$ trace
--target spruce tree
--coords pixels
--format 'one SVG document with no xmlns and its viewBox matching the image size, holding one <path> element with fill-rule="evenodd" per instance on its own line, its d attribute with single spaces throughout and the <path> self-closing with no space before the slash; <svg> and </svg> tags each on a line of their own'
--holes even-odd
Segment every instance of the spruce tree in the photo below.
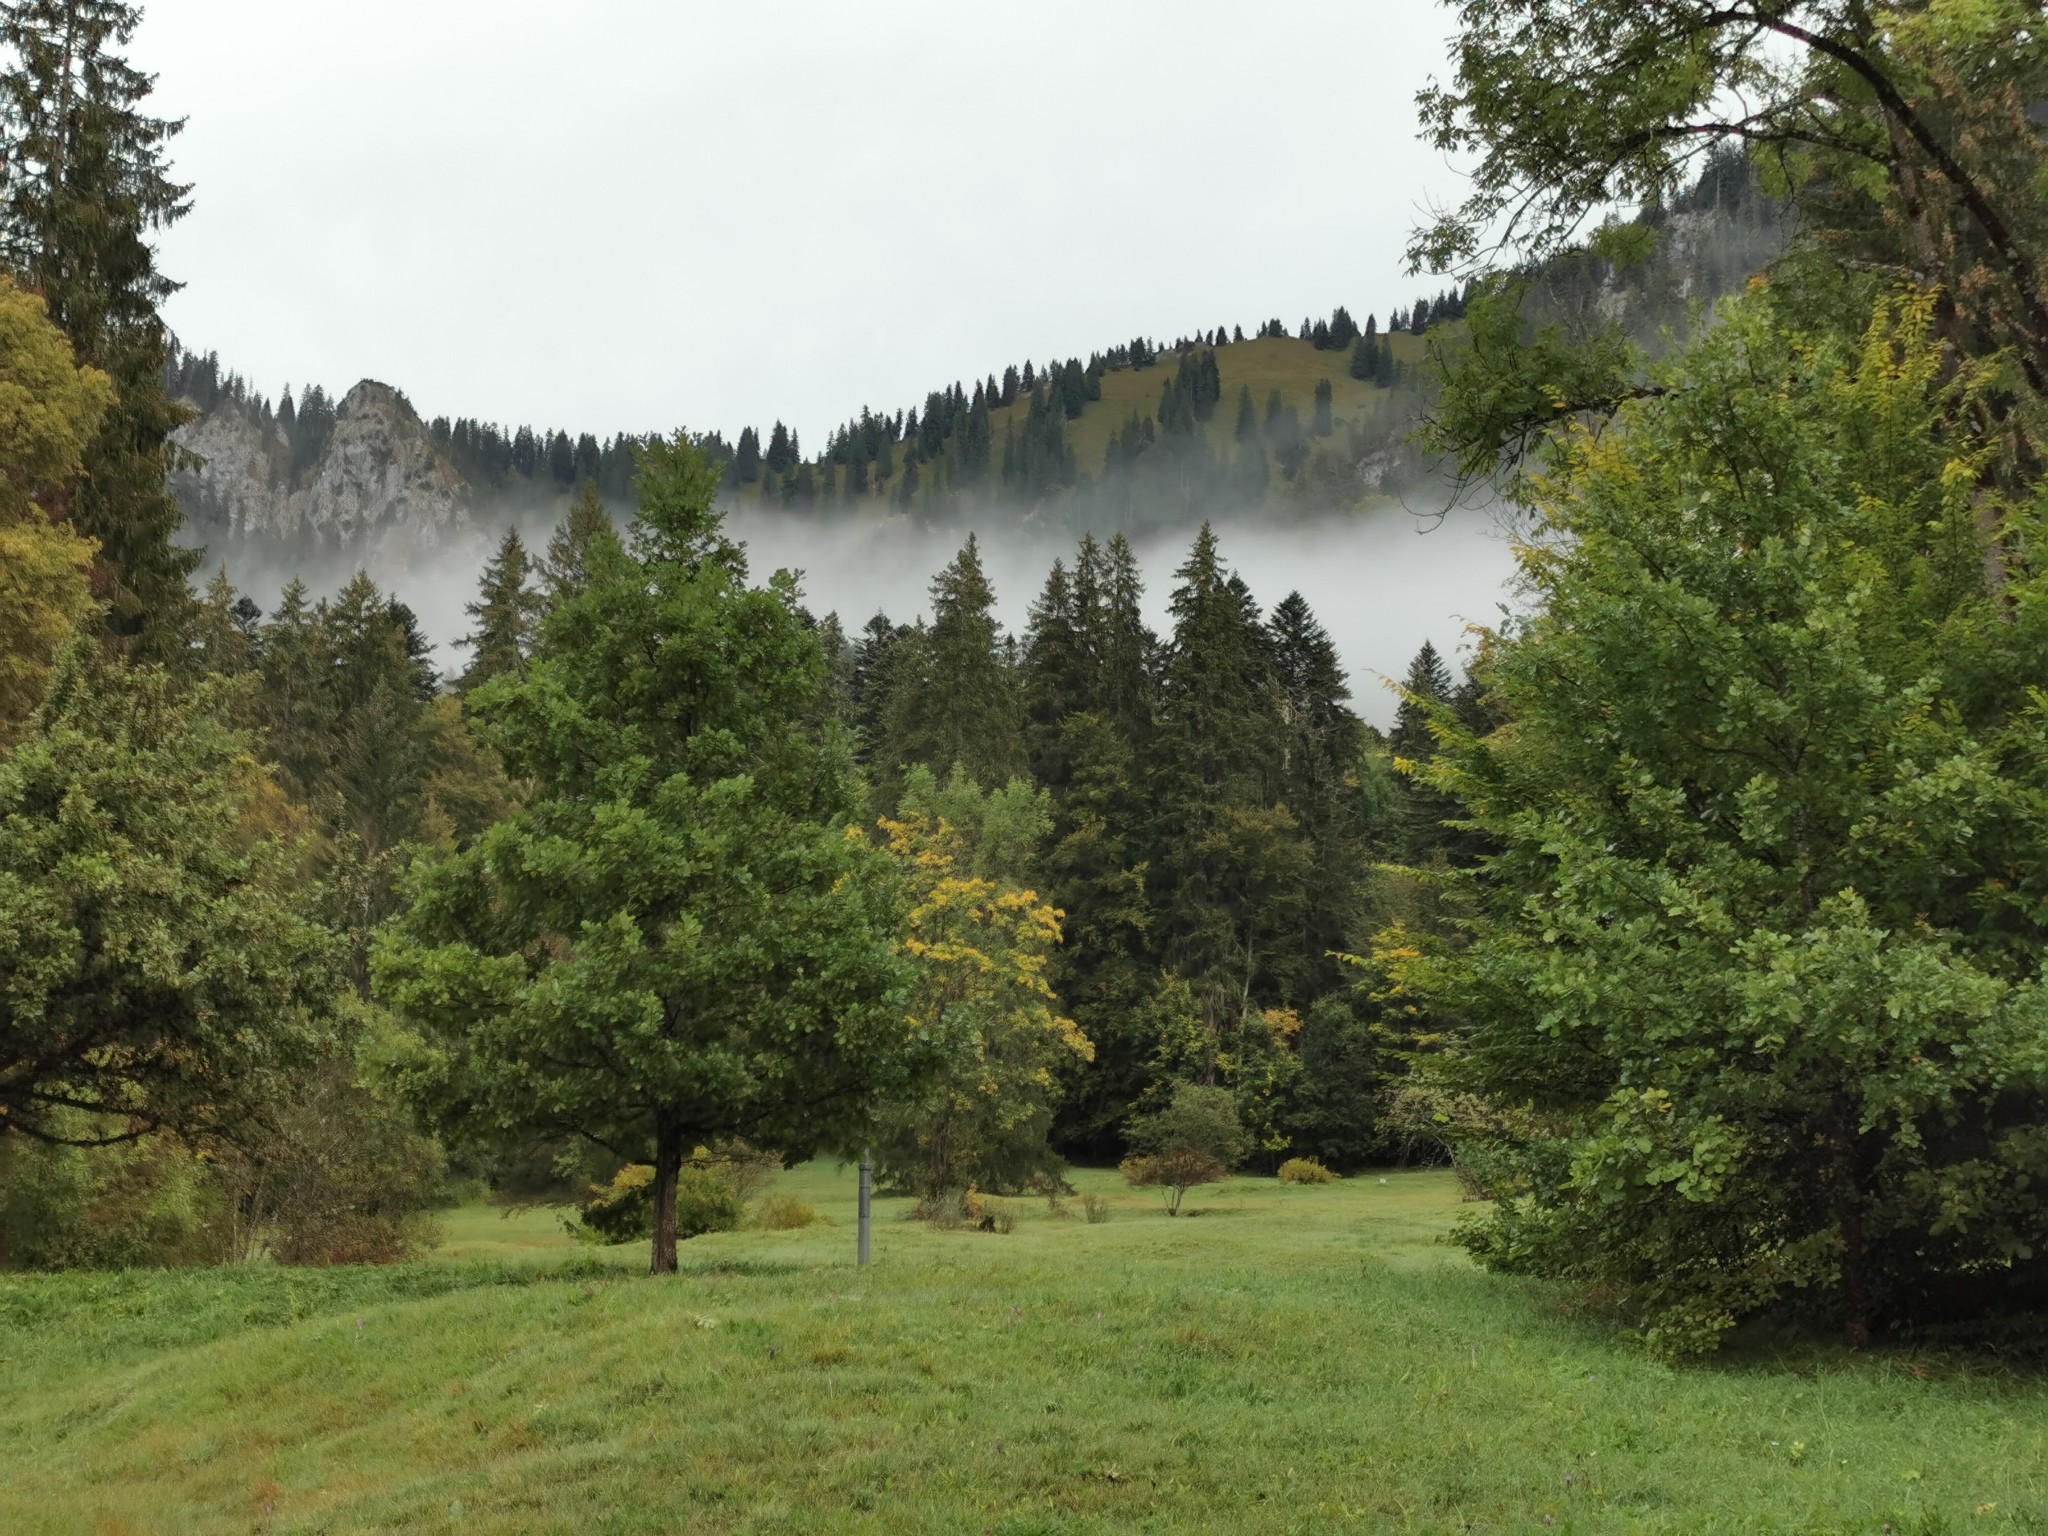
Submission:
<svg viewBox="0 0 2048 1536">
<path fill-rule="evenodd" d="M 1333 641 L 1298 591 L 1290 593 L 1273 612 L 1270 629 L 1282 748 L 1282 795 L 1311 847 L 1314 867 L 1305 899 L 1300 964 L 1319 992 L 1334 987 L 1340 980 L 1330 953 L 1346 949 L 1356 937 L 1350 930 L 1364 857 L 1357 835 L 1361 824 L 1357 770 L 1366 739 L 1365 726 L 1349 706 L 1351 693 Z"/>
<path fill-rule="evenodd" d="M 957 557 L 934 580 L 931 588 L 932 620 L 909 637 L 886 704 L 882 769 L 888 785 L 899 768 L 921 763 L 943 777 L 958 765 L 982 785 L 1001 785 L 1026 769 L 1022 719 L 1015 681 L 1004 661 L 999 626 L 993 614 L 994 594 L 982 566 L 976 538 L 971 534 Z"/>
<path fill-rule="evenodd" d="M 615 537 L 615 527 L 594 482 L 586 479 L 562 521 L 557 524 L 538 572 L 549 603 L 558 602 L 582 591 L 588 580 L 588 560 L 592 541 L 600 535 Z"/>
<path fill-rule="evenodd" d="M 1113 1159 L 1120 1151 L 1118 1130 L 1151 1082 L 1154 1047 L 1142 1011 L 1157 974 L 1142 848 L 1147 813 L 1138 759 L 1125 735 L 1099 713 L 1075 713 L 1063 720 L 1059 752 L 1069 779 L 1056 803 L 1053 831 L 1044 859 L 1044 894 L 1064 915 L 1062 945 L 1052 958 L 1051 974 L 1056 994 L 1097 1050 L 1086 1069 L 1071 1069 L 1055 1125 L 1055 1144 L 1070 1155 Z"/>
<path fill-rule="evenodd" d="M 1041 594 L 1030 609 L 1020 681 L 1027 759 L 1034 780 L 1055 792 L 1063 790 L 1067 775 L 1062 748 L 1064 722 L 1069 714 L 1088 708 L 1092 700 L 1093 665 L 1073 583 L 1063 562 L 1055 559 Z"/>
<path fill-rule="evenodd" d="M 1294 818 L 1277 803 L 1282 755 L 1269 644 L 1259 615 L 1242 582 L 1224 571 L 1214 531 L 1205 523 L 1181 569 L 1170 607 L 1176 624 L 1161 667 L 1157 731 L 1150 754 L 1154 797 L 1150 860 L 1159 910 L 1159 940 L 1163 957 L 1193 984 L 1210 1038 L 1210 1071 L 1257 1004 L 1276 997 L 1277 959 L 1293 960 L 1305 864 Z"/>
<path fill-rule="evenodd" d="M 1153 667 L 1159 643 L 1142 616 L 1143 584 L 1136 554 L 1126 535 L 1113 535 L 1099 562 L 1092 558 L 1092 539 L 1083 541 L 1076 582 L 1099 589 L 1099 617 L 1093 621 L 1091 639 L 1096 671 L 1093 708 L 1130 743 L 1141 748 L 1152 736 L 1154 691 Z"/>
<path fill-rule="evenodd" d="M 846 691 L 846 716 L 855 733 L 858 750 L 871 772 L 878 771 L 886 739 L 885 713 L 892 691 L 903 644 L 914 634 L 909 626 L 892 624 L 886 615 L 878 612 L 870 619 L 851 646 Z"/>
<path fill-rule="evenodd" d="M 456 643 L 472 652 L 472 660 L 456 683 L 462 694 L 498 675 L 524 676 L 546 601 L 531 585 L 532 568 L 527 551 L 516 529 L 508 529 L 482 575 L 478 599 L 464 606 L 477 628 Z"/>
<path fill-rule="evenodd" d="M 752 484 L 759 478 L 762 459 L 759 435 L 751 425 L 742 429 L 736 447 L 734 462 L 734 472 L 740 484 Z"/>
<path fill-rule="evenodd" d="M 1242 445 L 1257 435 L 1259 428 L 1250 390 L 1248 385 L 1241 384 L 1233 440 Z"/>
<path fill-rule="evenodd" d="M 1454 802 L 1431 783 L 1427 772 L 1438 748 L 1430 721 L 1452 705 L 1455 691 L 1452 674 L 1433 644 L 1425 639 L 1401 683 L 1401 698 L 1388 744 L 1400 775 L 1399 817 L 1404 857 L 1421 865 L 1450 857 L 1461 843 L 1457 830 L 1444 824 L 1459 813 Z"/>
<path fill-rule="evenodd" d="M 0 4 L 0 40 L 10 58 L 0 73 L 0 113 L 9 143 L 0 163 L 0 252 L 26 285 L 42 293 L 52 319 L 71 339 L 79 361 L 110 376 L 118 396 L 84 455 L 86 474 L 70 512 L 77 530 L 96 541 L 107 632 L 126 652 L 151 660 L 181 663 L 194 600 L 188 581 L 203 554 L 172 542 L 183 516 L 167 480 L 176 454 L 169 435 L 186 417 L 167 392 L 164 374 L 172 352 L 157 310 L 177 286 L 158 270 L 151 236 L 187 212 L 189 187 L 172 181 L 164 149 L 182 124 L 149 116 L 144 108 L 155 82 L 121 57 L 140 19 L 140 8 L 112 0 L 7 0 Z"/>
<path fill-rule="evenodd" d="M 286 788 L 300 801 L 311 801 L 321 783 L 329 755 L 334 710 L 326 673 L 331 672 L 320 633 L 320 627 L 303 581 L 295 577 L 283 588 L 278 605 L 260 631 L 261 702 L 268 757 L 279 766 Z"/>
<path fill-rule="evenodd" d="M 1419 762 L 1434 754 L 1435 740 L 1428 727 L 1432 706 L 1447 702 L 1453 694 L 1453 679 L 1448 667 L 1431 641 L 1425 640 L 1412 660 L 1400 688 L 1401 696 L 1389 745 L 1397 758 Z"/>
<path fill-rule="evenodd" d="M 190 635 L 198 667 L 205 675 L 232 678 L 254 671 L 258 655 L 261 607 L 235 589 L 224 566 L 210 580 L 203 600 L 196 609 Z"/>
</svg>

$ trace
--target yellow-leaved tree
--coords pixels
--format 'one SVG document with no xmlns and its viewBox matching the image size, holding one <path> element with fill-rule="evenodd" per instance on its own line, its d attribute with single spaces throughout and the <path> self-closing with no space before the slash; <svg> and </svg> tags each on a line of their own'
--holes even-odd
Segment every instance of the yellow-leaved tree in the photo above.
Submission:
<svg viewBox="0 0 2048 1536">
<path fill-rule="evenodd" d="M 88 577 L 96 545 L 68 526 L 69 502 L 81 474 L 83 453 L 114 400 L 113 387 L 105 374 L 76 364 L 69 341 L 49 319 L 43 300 L 0 276 L 0 742 L 36 707 L 59 646 L 94 605 Z"/>
<path fill-rule="evenodd" d="M 968 1187 L 1000 1192 L 1018 1189 L 1037 1176 L 1056 1175 L 1060 1161 L 1046 1143 L 1064 1065 L 1093 1059 L 1093 1045 L 1061 1008 L 1046 975 L 1049 958 L 1060 938 L 1060 912 L 1012 879 L 968 872 L 979 862 L 960 831 L 932 802 L 965 796 L 1009 810 L 1002 797 L 1027 791 L 1020 786 L 985 797 L 958 776 L 944 791 L 922 798 L 914 776 L 898 818 L 879 823 L 911 889 L 906 950 L 917 969 L 908 1007 L 919 1033 L 946 1042 L 946 1064 L 924 1095 L 886 1116 L 874 1151 L 884 1180 L 933 1201 Z"/>
</svg>

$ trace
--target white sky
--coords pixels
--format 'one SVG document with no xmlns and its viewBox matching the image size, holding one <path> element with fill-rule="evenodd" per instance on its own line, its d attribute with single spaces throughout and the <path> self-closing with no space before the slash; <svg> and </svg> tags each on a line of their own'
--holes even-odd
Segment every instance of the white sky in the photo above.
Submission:
<svg viewBox="0 0 2048 1536">
<path fill-rule="evenodd" d="M 1381 313 L 1435 286 L 1401 276 L 1402 243 L 1428 203 L 1456 197 L 1458 178 L 1415 138 L 1413 96 L 1442 63 L 1451 17 L 1428 0 L 943 3 L 375 0 L 278 6 L 274 0 L 152 0 L 134 48 L 136 63 L 159 74 L 158 110 L 190 121 L 173 150 L 177 172 L 196 184 L 194 212 L 164 238 L 163 267 L 188 285 L 167 310 L 181 340 L 218 353 L 266 394 L 316 381 L 337 394 L 364 375 L 397 384 L 421 410 L 600 432 L 792 422 L 815 452 L 828 428 L 868 405 L 895 409 L 941 383 L 1151 336 L 1350 308 Z"/>
</svg>

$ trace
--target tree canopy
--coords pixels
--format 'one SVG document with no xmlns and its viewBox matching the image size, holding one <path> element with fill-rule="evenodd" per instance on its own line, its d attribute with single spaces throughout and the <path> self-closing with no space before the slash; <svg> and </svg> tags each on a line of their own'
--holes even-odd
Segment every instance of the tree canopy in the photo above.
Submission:
<svg viewBox="0 0 2048 1536">
<path fill-rule="evenodd" d="M 681 436 L 642 456 L 639 515 L 624 543 L 600 531 L 586 550 L 588 584 L 547 616 L 538 660 L 478 687 L 471 704 L 514 771 L 535 781 L 533 800 L 460 853 L 424 861 L 411 878 L 411 906 L 378 950 L 378 990 L 427 1036 L 423 1075 L 445 1109 L 512 1133 L 572 1133 L 655 1169 L 655 1272 L 675 1269 L 677 1174 L 693 1145 L 735 1135 L 793 1158 L 856 1146 L 884 1094 L 905 1091 L 930 1056 L 900 1007 L 904 973 L 895 942 L 897 907 L 886 858 L 850 824 L 860 800 L 841 738 L 803 728 L 825 666 L 787 576 L 750 587 L 743 552 L 719 531 L 715 473 Z"/>
<path fill-rule="evenodd" d="M 1625 408 L 1613 433 L 1574 435 L 1556 456 L 1521 563 L 1538 605 L 1494 638 L 1484 682 L 1514 728 L 1488 732 L 1442 714 L 1428 781 L 1458 800 L 1498 850 L 1456 881 L 1474 914 L 1463 941 L 1386 952 L 1400 988 L 1462 1023 L 1449 1080 L 1519 1112 L 1468 1146 L 1498 1203 L 1466 1228 L 1469 1245 L 1500 1267 L 1562 1276 L 1615 1301 L 1654 1346 L 1677 1353 L 1710 1346 L 1740 1318 L 1791 1301 L 1833 1316 L 1857 1344 L 1885 1324 L 1990 1297 L 2035 1276 L 2048 1234 L 2039 1131 L 2048 1094 L 2048 993 L 2041 984 L 2042 722 L 2032 683 L 2048 662 L 2048 613 L 2031 570 L 1992 580 L 1970 386 L 1946 372 L 1929 296 L 1888 300 L 1861 339 L 1804 328 L 1769 295 L 1755 296 L 1658 376 L 1667 393 Z"/>
</svg>

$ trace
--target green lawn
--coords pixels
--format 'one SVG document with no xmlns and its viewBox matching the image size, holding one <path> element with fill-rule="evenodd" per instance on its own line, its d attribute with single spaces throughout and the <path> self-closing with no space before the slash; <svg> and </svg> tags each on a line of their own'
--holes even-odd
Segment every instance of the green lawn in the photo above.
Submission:
<svg viewBox="0 0 2048 1536">
<path fill-rule="evenodd" d="M 659 1532 L 1590 1531 L 1978 1532 L 2048 1527 L 2048 1383 L 1937 1357 L 1750 1348 L 1707 1368 L 1671 1371 L 1560 1317 L 1546 1292 L 1478 1273 L 1437 1239 L 1457 1213 L 1456 1186 L 1442 1173 L 1404 1174 L 1300 1190 L 1249 1178 L 1192 1196 L 1196 1219 L 1174 1221 L 1103 1173 L 1076 1182 L 1114 1200 L 1114 1220 L 1096 1226 L 1020 1201 L 1014 1233 L 934 1232 L 901 1220 L 901 1202 L 878 1202 L 875 1268 L 853 1267 L 852 1173 L 817 1164 L 783 1176 L 833 1224 L 700 1238 L 684 1246 L 685 1276 L 656 1283 L 639 1275 L 645 1251 L 579 1249 L 551 1213 L 452 1212 L 435 1259 L 390 1269 L 0 1277 L 0 1532 L 278 1531 Z"/>
</svg>

